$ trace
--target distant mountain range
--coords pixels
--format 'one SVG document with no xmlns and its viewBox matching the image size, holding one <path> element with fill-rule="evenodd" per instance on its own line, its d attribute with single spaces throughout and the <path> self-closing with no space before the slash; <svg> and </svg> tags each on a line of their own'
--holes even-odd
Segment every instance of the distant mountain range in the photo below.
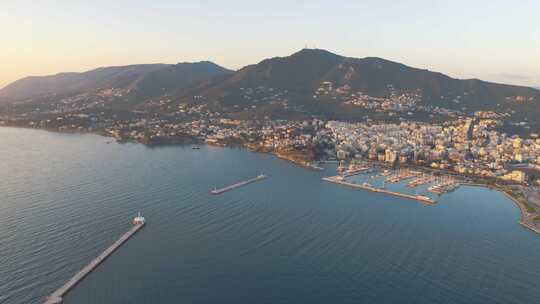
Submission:
<svg viewBox="0 0 540 304">
<path fill-rule="evenodd" d="M 65 73 L 52 76 L 30 77 L 19 80 L 0 90 L 0 101 L 11 102 L 31 99 L 38 100 L 43 96 L 66 96 L 110 88 L 120 88 L 127 92 L 124 97 L 133 108 L 150 99 L 165 98 L 178 102 L 191 103 L 203 103 L 224 111 L 238 111 L 242 110 L 256 111 L 264 115 L 278 111 L 282 114 L 293 111 L 340 119 L 357 119 L 367 112 L 346 105 L 345 99 L 360 94 L 376 98 L 385 98 L 389 96 L 410 93 L 421 95 L 421 104 L 425 106 L 435 106 L 466 111 L 482 110 L 515 111 L 519 119 L 538 120 L 540 96 L 540 90 L 528 87 L 493 83 L 475 79 L 461 80 L 452 78 L 440 73 L 414 68 L 398 63 L 375 57 L 359 58 L 344 57 L 321 49 L 304 49 L 289 56 L 271 58 L 233 72 L 211 62 L 181 63 L 175 65 L 153 64 L 101 68 L 83 73 Z M 317 95 L 319 91 L 330 89 L 334 92 L 341 92 L 344 97 L 329 94 Z"/>
<path fill-rule="evenodd" d="M 91 71 L 80 73 L 61 73 L 56 75 L 28 77 L 18 80 L 8 85 L 0 91 L 0 98 L 9 101 L 17 101 L 32 98 L 38 98 L 48 95 L 60 95 L 64 96 L 111 88 L 117 88 L 126 89 L 139 98 L 147 98 L 167 93 L 172 90 L 176 90 L 193 83 L 217 75 L 230 73 L 232 72 L 211 62 L 205 61 L 194 63 L 179 63 L 174 65 L 166 64 L 146 64 L 99 68 Z"/>
</svg>

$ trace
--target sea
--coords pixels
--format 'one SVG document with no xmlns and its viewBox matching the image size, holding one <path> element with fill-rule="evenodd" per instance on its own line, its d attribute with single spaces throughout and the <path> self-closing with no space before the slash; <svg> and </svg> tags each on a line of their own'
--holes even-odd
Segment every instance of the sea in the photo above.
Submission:
<svg viewBox="0 0 540 304">
<path fill-rule="evenodd" d="M 520 210 L 501 193 L 486 188 L 462 187 L 438 198 L 438 204 L 430 206 L 415 201 L 324 182 L 321 177 L 335 175 L 336 164 L 327 164 L 323 172 L 297 166 L 268 154 L 256 153 L 237 148 L 177 146 L 151 147 L 133 143 L 117 143 L 109 138 L 88 134 L 63 134 L 31 129 L 0 128 L 0 304 L 40 303 L 130 228 L 132 218 L 142 211 L 148 224 L 64 297 L 64 304 L 284 303 L 540 303 L 540 236 L 518 225 Z M 267 174 L 267 179 L 218 195 L 211 195 L 208 190 L 251 178 L 261 173 Z M 402 190 L 404 185 L 387 185 Z"/>
</svg>

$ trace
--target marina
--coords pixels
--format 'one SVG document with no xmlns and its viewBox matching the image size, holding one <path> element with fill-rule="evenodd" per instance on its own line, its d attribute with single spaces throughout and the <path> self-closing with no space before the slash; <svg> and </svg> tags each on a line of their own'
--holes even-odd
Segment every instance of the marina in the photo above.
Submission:
<svg viewBox="0 0 540 304">
<path fill-rule="evenodd" d="M 382 193 L 391 195 L 410 199 L 418 201 L 427 204 L 435 204 L 436 200 L 426 196 L 420 195 L 413 195 L 397 192 L 375 187 L 367 183 L 359 184 L 348 182 L 344 180 L 342 176 L 333 176 L 331 177 L 324 177 L 323 180 L 330 182 L 361 189 L 379 193 Z"/>
<path fill-rule="evenodd" d="M 48 297 L 44 304 L 59 304 L 63 303 L 63 297 L 89 274 L 94 270 L 112 254 L 117 250 L 142 228 L 145 226 L 145 219 L 139 212 L 138 216 L 133 219 L 133 227 L 130 229 L 115 242 L 76 274 L 67 282 Z"/>
<path fill-rule="evenodd" d="M 444 194 L 444 193 L 452 191 L 459 187 L 459 183 L 452 179 L 447 179 L 449 180 L 442 181 L 428 188 L 428 191 L 440 195 Z"/>
<path fill-rule="evenodd" d="M 268 177 L 264 174 L 260 174 L 260 175 L 248 180 L 236 183 L 232 185 L 222 188 L 219 189 L 215 188 L 211 190 L 210 191 L 211 194 L 217 195 L 249 184 L 252 183 L 263 180 L 264 179 Z"/>
<path fill-rule="evenodd" d="M 342 162 L 338 166 L 337 170 L 340 176 L 345 177 L 349 177 L 361 174 L 367 173 L 372 171 L 372 168 L 359 163 L 352 163 L 347 166 Z"/>
<path fill-rule="evenodd" d="M 409 188 L 416 188 L 424 185 L 428 185 L 427 191 L 439 195 L 455 190 L 460 186 L 460 182 L 457 181 L 455 177 L 443 175 L 437 176 L 418 170 L 414 170 L 409 168 L 401 169 L 385 169 L 380 171 L 376 171 L 368 165 L 361 166 L 353 164 L 349 165 L 348 168 L 342 162 L 338 168 L 338 177 L 342 178 L 342 179 L 375 171 L 375 174 L 372 175 L 368 178 L 375 180 L 382 178 L 383 179 L 381 189 L 384 189 L 386 184 L 394 184 L 406 181 L 406 186 Z"/>
<path fill-rule="evenodd" d="M 362 168 L 357 168 L 346 170 L 348 171 L 343 172 L 342 176 L 344 177 L 348 177 L 357 175 L 369 172 L 371 169 L 367 167 L 360 167 Z"/>
<path fill-rule="evenodd" d="M 436 180 L 435 179 L 433 176 L 428 175 L 424 175 L 422 176 L 417 178 L 407 183 L 407 186 L 411 188 L 415 188 L 415 187 L 431 183 Z"/>
<path fill-rule="evenodd" d="M 385 181 L 385 182 L 390 183 L 398 183 L 404 180 L 410 179 L 415 177 L 420 173 L 408 170 L 398 170 L 398 172 L 387 177 Z"/>
</svg>

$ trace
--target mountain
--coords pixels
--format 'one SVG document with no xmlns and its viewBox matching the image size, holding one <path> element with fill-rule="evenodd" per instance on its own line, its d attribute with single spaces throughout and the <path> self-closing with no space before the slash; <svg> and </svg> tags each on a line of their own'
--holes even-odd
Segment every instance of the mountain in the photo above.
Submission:
<svg viewBox="0 0 540 304">
<path fill-rule="evenodd" d="M 461 80 L 451 78 L 443 74 L 426 70 L 414 68 L 398 63 L 379 58 L 369 57 L 360 59 L 340 56 L 324 50 L 314 49 L 305 49 L 286 57 L 278 57 L 265 60 L 257 64 L 248 66 L 226 77 L 215 79 L 188 91 L 187 93 L 213 97 L 223 104 L 242 102 L 243 88 L 251 88 L 262 87 L 286 90 L 292 98 L 302 101 L 309 101 L 313 99 L 313 93 L 325 82 L 330 82 L 334 88 L 346 86 L 351 92 L 361 92 L 370 96 L 379 97 L 387 96 L 391 93 L 389 88 L 399 93 L 421 91 L 425 102 L 434 105 L 447 105 L 456 107 L 448 102 L 459 96 L 465 105 L 478 107 L 494 105 L 499 102 L 506 102 L 508 97 L 524 96 L 535 98 L 540 95 L 540 91 L 532 88 L 486 82 L 477 79 Z"/>
<path fill-rule="evenodd" d="M 102 68 L 82 73 L 65 73 L 52 76 L 23 78 L 0 90 L 0 101 L 10 101 L 31 100 L 17 107 L 5 107 L 10 111 L 19 113 L 27 110 L 57 112 L 94 108 L 119 110 L 125 112 L 150 113 L 176 111 L 175 103 L 209 106 L 209 110 L 240 118 L 257 118 L 264 117 L 294 119 L 303 119 L 315 116 L 323 118 L 356 121 L 366 118 L 388 120 L 408 119 L 431 121 L 439 121 L 483 110 L 496 111 L 511 126 L 527 126 L 540 132 L 540 91 L 534 88 L 486 82 L 478 79 L 455 79 L 441 73 L 416 68 L 377 57 L 356 58 L 341 56 L 322 49 L 303 49 L 289 56 L 269 58 L 234 72 L 208 61 L 192 63 L 138 65 Z M 108 87 L 117 89 L 104 92 Z"/>
<path fill-rule="evenodd" d="M 114 88 L 125 89 L 138 97 L 147 97 L 164 94 L 170 90 L 178 89 L 191 84 L 196 81 L 220 74 L 230 73 L 230 71 L 211 62 L 206 61 L 194 63 L 180 63 L 175 65 L 165 64 L 146 64 L 110 67 L 105 67 L 81 73 L 65 73 L 49 76 L 37 76 L 23 78 L 12 83 L 0 90 L 0 99 L 7 101 L 17 101 L 32 98 L 39 98 L 44 96 L 57 95 L 65 96 L 105 89 Z"/>
<path fill-rule="evenodd" d="M 114 67 L 104 67 L 81 73 L 64 73 L 48 76 L 35 76 L 23 78 L 12 83 L 0 90 L 0 98 L 12 100 L 19 100 L 53 94 L 59 95 L 64 94 L 78 93 L 103 88 L 127 86 L 139 78 L 146 73 L 165 68 L 169 65 L 159 64 L 144 64 L 142 65 L 134 65 Z"/>
<path fill-rule="evenodd" d="M 455 79 L 441 73 L 410 67 L 406 65 L 376 57 L 356 58 L 341 56 L 321 49 L 304 49 L 289 56 L 266 59 L 256 64 L 247 66 L 231 74 L 211 78 L 180 90 L 176 97 L 184 102 L 208 104 L 225 113 L 233 113 L 240 118 L 266 117 L 292 119 L 304 119 L 314 115 L 322 118 L 355 121 L 368 117 L 375 119 L 387 120 L 408 119 L 430 121 L 439 121 L 452 115 L 469 115 L 480 110 L 492 110 L 505 115 L 510 124 L 526 121 L 531 125 L 532 129 L 540 131 L 540 90 L 528 87 L 493 83 L 475 79 Z M 398 99 L 404 100 L 413 98 L 413 102 L 403 107 Z M 399 101 L 383 109 L 388 100 Z M 366 99 L 368 104 L 362 104 Z"/>
<path fill-rule="evenodd" d="M 213 76 L 229 74 L 233 72 L 207 60 L 195 63 L 179 63 L 175 65 L 171 65 L 157 70 L 146 73 L 137 81 L 132 85 L 133 95 L 139 99 L 143 99 L 172 93 L 180 89 L 202 80 L 206 79 Z"/>
</svg>

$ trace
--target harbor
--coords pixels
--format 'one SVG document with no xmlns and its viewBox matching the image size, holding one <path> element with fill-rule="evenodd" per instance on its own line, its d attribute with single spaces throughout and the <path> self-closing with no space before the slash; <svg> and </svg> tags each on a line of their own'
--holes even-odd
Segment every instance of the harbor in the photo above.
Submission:
<svg viewBox="0 0 540 304">
<path fill-rule="evenodd" d="M 424 175 L 419 177 L 407 183 L 407 187 L 412 188 L 426 184 L 432 183 L 432 182 L 436 180 L 435 177 L 434 177 L 430 175 Z"/>
<path fill-rule="evenodd" d="M 359 168 L 356 168 L 345 171 L 340 175 L 344 177 L 349 177 L 370 172 L 371 169 L 368 167 L 363 167 Z"/>
<path fill-rule="evenodd" d="M 330 182 L 361 189 L 379 193 L 382 193 L 395 196 L 406 198 L 418 201 L 422 203 L 429 204 L 431 205 L 436 203 L 436 200 L 426 196 L 420 195 L 413 195 L 397 192 L 375 187 L 367 183 L 359 184 L 349 182 L 344 180 L 344 178 L 340 176 L 334 176 L 330 177 L 324 177 L 323 180 Z"/>
<path fill-rule="evenodd" d="M 366 165 L 352 163 L 347 167 L 342 163 L 340 163 L 337 169 L 337 170 L 339 174 L 340 175 L 344 177 L 349 177 L 370 172 L 371 172 L 372 169 L 368 166 L 364 166 Z"/>
<path fill-rule="evenodd" d="M 458 188 L 459 187 L 459 183 L 457 183 L 455 179 L 451 178 L 445 178 L 447 179 L 440 180 L 434 185 L 428 188 L 428 192 L 429 191 L 436 194 L 441 195 L 448 192 L 452 191 Z"/>
<path fill-rule="evenodd" d="M 382 179 L 382 184 L 380 189 L 384 189 L 386 184 L 395 184 L 405 182 L 407 187 L 415 189 L 416 188 L 424 185 L 428 185 L 427 191 L 440 196 L 456 189 L 460 186 L 460 182 L 455 177 L 448 175 L 436 175 L 427 173 L 421 170 L 414 170 L 409 168 L 387 169 L 379 169 L 372 167 L 368 164 L 351 164 L 347 167 L 345 164 L 341 163 L 337 169 L 338 173 L 337 177 L 341 178 L 342 181 L 346 178 L 373 172 L 376 173 L 370 176 L 370 180 L 378 180 Z M 377 187 L 369 186 L 378 189 Z"/>
<path fill-rule="evenodd" d="M 260 174 L 260 175 L 248 180 L 236 183 L 232 185 L 222 188 L 215 188 L 211 190 L 210 189 L 210 193 L 214 195 L 218 195 L 249 184 L 259 181 L 263 180 L 268 177 L 264 174 Z"/>
<path fill-rule="evenodd" d="M 94 270 L 125 243 L 142 228 L 145 226 L 145 218 L 139 214 L 139 215 L 133 219 L 133 226 L 115 242 L 83 268 L 62 286 L 50 295 L 44 303 L 45 304 L 59 304 L 63 303 L 63 297 L 79 283 L 90 273 Z"/>
<path fill-rule="evenodd" d="M 410 179 L 415 177 L 421 173 L 419 172 L 418 172 L 410 170 L 399 170 L 395 173 L 388 176 L 387 175 L 385 182 L 390 183 L 398 183 L 404 180 Z"/>
</svg>

